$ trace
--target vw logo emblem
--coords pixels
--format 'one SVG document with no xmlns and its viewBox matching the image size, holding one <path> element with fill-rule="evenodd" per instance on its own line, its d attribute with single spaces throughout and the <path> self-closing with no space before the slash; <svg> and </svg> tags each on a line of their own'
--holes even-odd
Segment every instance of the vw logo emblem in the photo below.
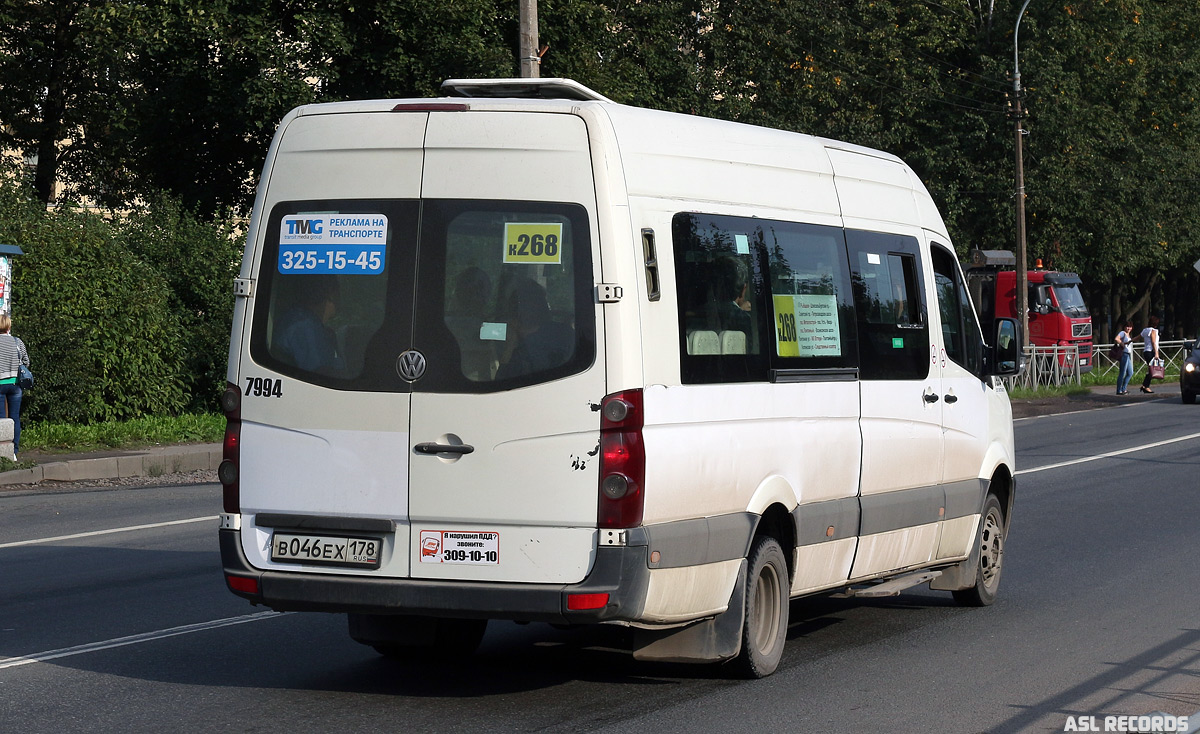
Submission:
<svg viewBox="0 0 1200 734">
<path fill-rule="evenodd" d="M 409 382 L 415 381 L 423 375 L 426 369 L 426 361 L 424 355 L 418 351 L 414 350 L 410 350 L 403 353 L 398 357 L 396 366 L 398 374 L 405 380 Z"/>
</svg>

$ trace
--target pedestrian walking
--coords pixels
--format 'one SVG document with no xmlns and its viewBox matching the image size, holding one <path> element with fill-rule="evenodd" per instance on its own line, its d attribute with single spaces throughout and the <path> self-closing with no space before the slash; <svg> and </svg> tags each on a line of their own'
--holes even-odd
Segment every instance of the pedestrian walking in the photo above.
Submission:
<svg viewBox="0 0 1200 734">
<path fill-rule="evenodd" d="M 0 400 L 3 404 L 4 412 L 0 417 L 12 418 L 14 424 L 13 437 L 14 456 L 19 449 L 20 431 L 20 420 L 19 416 L 23 391 L 18 382 L 18 370 L 20 365 L 30 367 L 30 360 L 24 342 L 11 334 L 11 317 L 7 314 L 0 314 Z"/>
<path fill-rule="evenodd" d="M 1132 348 L 1133 340 L 1131 334 L 1133 327 L 1132 322 L 1127 320 L 1124 324 L 1122 330 L 1117 333 L 1114 346 L 1119 349 L 1119 366 L 1116 395 L 1125 395 L 1133 373 L 1132 362 Z"/>
<path fill-rule="evenodd" d="M 1141 334 L 1143 341 L 1143 358 L 1147 365 L 1147 372 L 1141 387 L 1141 393 L 1154 393 L 1150 386 L 1152 378 L 1149 366 L 1151 361 L 1160 359 L 1159 350 L 1159 332 L 1158 327 L 1159 317 L 1151 315 L 1149 321 L 1149 325 L 1142 330 Z"/>
</svg>

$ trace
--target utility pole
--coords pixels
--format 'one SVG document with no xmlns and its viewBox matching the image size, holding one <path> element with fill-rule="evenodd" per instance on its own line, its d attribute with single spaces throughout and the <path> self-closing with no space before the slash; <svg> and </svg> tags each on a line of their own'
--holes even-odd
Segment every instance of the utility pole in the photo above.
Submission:
<svg viewBox="0 0 1200 734">
<path fill-rule="evenodd" d="M 1025 114 L 1022 104 L 1023 95 L 1019 67 L 1018 44 L 1019 27 L 1025 11 L 1031 0 L 1025 0 L 1018 14 L 1014 31 L 1014 85 L 1012 114 L 1015 131 L 1015 161 L 1016 235 L 1016 307 L 1022 323 L 1022 346 L 1028 345 L 1029 331 L 1025 211 L 1025 190 L 1023 170 L 1023 121 Z"/>
<path fill-rule="evenodd" d="M 540 58 L 538 52 L 538 35 L 537 0 L 519 0 L 519 6 L 520 46 L 519 50 L 520 60 L 520 78 L 540 78 Z"/>
</svg>

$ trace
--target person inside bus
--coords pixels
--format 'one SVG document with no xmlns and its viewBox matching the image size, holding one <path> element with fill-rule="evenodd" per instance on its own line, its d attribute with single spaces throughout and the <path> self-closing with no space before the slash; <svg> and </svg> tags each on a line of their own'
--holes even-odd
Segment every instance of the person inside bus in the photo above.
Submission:
<svg viewBox="0 0 1200 734">
<path fill-rule="evenodd" d="M 454 289 L 445 317 L 445 323 L 457 340 L 461 354 L 461 369 L 463 376 L 475 382 L 491 380 L 496 368 L 495 342 L 481 339 L 481 328 L 485 322 L 492 291 L 491 280 L 485 271 L 472 265 L 460 272 L 454 279 Z"/>
<path fill-rule="evenodd" d="M 329 325 L 337 312 L 337 303 L 340 292 L 338 282 L 335 276 L 323 274 L 297 276 L 293 285 L 298 285 L 291 305 L 284 313 L 276 330 L 275 344 L 280 350 L 282 360 L 302 370 L 325 374 L 338 374 L 344 371 L 344 360 L 338 349 L 336 336 Z"/>
<path fill-rule="evenodd" d="M 749 289 L 749 282 L 744 264 L 733 258 L 727 257 L 721 259 L 718 263 L 717 280 L 719 291 L 716 309 L 721 331 L 734 330 L 744 332 L 749 340 L 752 329 L 751 302 L 747 297 Z"/>
<path fill-rule="evenodd" d="M 509 323 L 510 334 L 507 357 L 497 370 L 496 379 L 506 379 L 526 375 L 560 366 L 569 361 L 574 352 L 575 340 L 573 326 L 556 322 L 552 317 L 545 290 L 540 284 L 528 277 L 521 277 L 511 284 L 505 302 L 505 313 Z"/>
</svg>

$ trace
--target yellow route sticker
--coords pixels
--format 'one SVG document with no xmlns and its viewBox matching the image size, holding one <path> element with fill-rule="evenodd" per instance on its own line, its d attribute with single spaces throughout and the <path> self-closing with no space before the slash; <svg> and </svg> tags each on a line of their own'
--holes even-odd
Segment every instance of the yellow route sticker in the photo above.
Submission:
<svg viewBox="0 0 1200 734">
<path fill-rule="evenodd" d="M 842 347 L 836 297 L 831 295 L 798 294 L 794 295 L 774 295 L 773 302 L 775 315 L 776 353 L 781 357 L 817 357 L 842 356 Z"/>
<path fill-rule="evenodd" d="M 505 223 L 504 263 L 548 264 L 561 264 L 562 256 L 562 223 Z"/>
<path fill-rule="evenodd" d="M 795 357 L 800 355 L 799 342 L 797 333 L 793 297 L 789 295 L 774 295 L 774 300 L 776 324 L 776 334 L 777 354 L 781 357 Z"/>
</svg>

